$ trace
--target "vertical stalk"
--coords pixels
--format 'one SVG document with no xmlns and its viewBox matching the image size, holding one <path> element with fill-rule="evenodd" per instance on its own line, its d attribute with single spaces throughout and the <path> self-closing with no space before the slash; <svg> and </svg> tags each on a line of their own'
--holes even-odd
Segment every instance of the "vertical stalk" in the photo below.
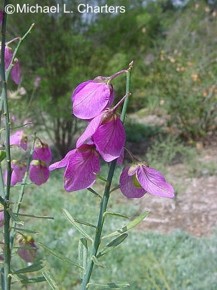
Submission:
<svg viewBox="0 0 217 290">
<path fill-rule="evenodd" d="M 4 11 L 2 26 L 2 30 L 1 32 L 2 36 L 1 55 L 1 67 L 2 89 L 2 98 L 4 111 L 5 125 L 5 142 L 6 150 L 7 172 L 7 181 L 6 185 L 5 198 L 6 202 L 4 206 L 4 263 L 3 290 L 10 290 L 11 279 L 10 274 L 11 253 L 10 242 L 10 216 L 8 211 L 10 195 L 11 171 L 11 164 L 10 141 L 10 122 L 9 109 L 7 93 L 7 84 L 5 72 L 5 54 L 6 32 L 6 25 L 7 15 Z M 8 0 L 4 0 L 4 8 L 8 4 Z"/>
<path fill-rule="evenodd" d="M 108 203 L 110 196 L 110 190 L 116 166 L 117 160 L 113 160 L 110 164 L 107 180 L 102 200 L 100 204 L 100 210 L 98 220 L 93 246 L 91 257 L 82 281 L 81 290 L 86 290 L 88 284 L 90 280 L 94 265 L 94 263 L 92 257 L 96 257 L 97 255 L 98 249 L 100 245 L 102 232 L 104 223 L 104 214 L 106 211 Z M 127 108 L 130 90 L 130 71 L 133 65 L 133 62 L 131 62 L 127 71 L 126 72 L 126 94 L 127 96 L 124 103 L 121 115 L 121 121 L 124 122 Z"/>
</svg>

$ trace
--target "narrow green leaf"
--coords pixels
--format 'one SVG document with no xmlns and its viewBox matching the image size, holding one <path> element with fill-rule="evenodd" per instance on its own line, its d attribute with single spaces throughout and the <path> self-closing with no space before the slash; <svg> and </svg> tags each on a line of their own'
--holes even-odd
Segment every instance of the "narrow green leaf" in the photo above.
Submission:
<svg viewBox="0 0 217 290">
<path fill-rule="evenodd" d="M 96 266 L 103 268 L 104 268 L 104 265 L 98 261 L 97 257 L 93 256 L 91 258 Z"/>
<path fill-rule="evenodd" d="M 104 214 L 104 218 L 106 215 L 117 216 L 115 217 L 120 217 L 124 218 L 129 219 L 129 217 L 125 215 L 118 213 L 106 211 Z"/>
<path fill-rule="evenodd" d="M 99 253 L 97 256 L 97 258 L 98 258 L 104 255 L 118 246 L 127 238 L 128 234 L 127 233 L 123 233 L 125 234 L 122 234 L 116 238 L 114 239 L 106 245 L 106 247 L 100 252 Z"/>
<path fill-rule="evenodd" d="M 25 285 L 33 283 L 37 283 L 46 281 L 44 277 L 43 276 L 33 277 L 28 277 L 24 275 L 20 274 L 10 274 L 14 281 L 20 281 L 21 283 Z"/>
<path fill-rule="evenodd" d="M 11 228 L 14 229 L 19 232 L 25 232 L 33 234 L 38 234 L 38 232 L 31 230 L 23 228 L 13 227 Z"/>
<path fill-rule="evenodd" d="M 111 237 L 122 234 L 122 233 L 126 233 L 143 221 L 147 216 L 149 212 L 144 212 L 133 220 L 128 223 L 128 224 L 114 232 L 104 236 L 104 237 L 101 238 L 103 239 Z"/>
<path fill-rule="evenodd" d="M 42 274 L 50 286 L 53 290 L 57 290 L 60 289 L 56 283 L 53 277 L 50 272 L 51 271 L 45 270 L 47 271 L 43 271 Z"/>
<path fill-rule="evenodd" d="M 91 237 L 85 232 L 75 220 L 66 209 L 63 209 L 63 212 L 66 217 L 69 221 L 82 235 L 93 243 L 93 241 Z"/>
<path fill-rule="evenodd" d="M 87 188 L 87 190 L 94 194 L 96 196 L 100 198 L 101 200 L 102 198 L 102 196 L 93 189 L 91 188 Z"/>
<path fill-rule="evenodd" d="M 91 227 L 96 228 L 96 226 L 87 222 L 81 220 L 75 219 L 74 220 L 76 223 Z"/>
<path fill-rule="evenodd" d="M 54 256 L 64 262 L 66 262 L 73 265 L 74 266 L 78 267 L 79 268 L 83 269 L 83 267 L 82 267 L 76 263 L 72 261 L 68 258 L 59 253 L 58 253 L 55 251 L 54 251 L 42 243 L 41 242 L 37 242 L 38 245 L 42 246 L 45 250 L 46 251 L 50 254 Z"/>
<path fill-rule="evenodd" d="M 12 213 L 17 216 L 28 217 L 42 219 L 52 219 L 53 221 L 54 217 L 48 216 L 39 216 L 28 214 L 17 213 L 19 214 L 16 213 Z"/>
<path fill-rule="evenodd" d="M 20 220 L 20 218 L 9 209 L 7 209 L 8 213 L 9 213 L 11 218 L 15 223 L 20 225 L 24 225 L 24 222 Z"/>
<path fill-rule="evenodd" d="M 35 272 L 41 270 L 44 266 L 44 265 L 43 261 L 39 261 L 39 262 L 27 267 L 14 271 L 13 270 L 13 274 L 17 274 L 26 273 Z"/>
<path fill-rule="evenodd" d="M 2 162 L 6 157 L 6 151 L 4 150 L 0 150 L 0 162 Z"/>
<path fill-rule="evenodd" d="M 128 283 L 123 283 L 119 284 L 121 283 L 110 282 L 110 283 L 103 284 L 93 283 L 88 283 L 87 287 L 88 289 L 91 285 L 92 286 L 102 289 L 119 289 L 128 287 L 131 285 Z"/>
<path fill-rule="evenodd" d="M 97 179 L 98 178 L 103 181 L 107 183 L 107 179 L 104 177 L 100 175 L 97 175 Z"/>
<path fill-rule="evenodd" d="M 110 194 L 114 191 L 120 188 L 120 185 L 118 185 L 116 186 L 110 190 Z"/>
<path fill-rule="evenodd" d="M 82 237 L 79 241 L 78 249 L 79 263 L 81 265 L 82 265 L 83 270 L 82 277 L 84 274 L 85 270 L 87 266 L 88 249 L 87 239 L 83 238 Z"/>
</svg>

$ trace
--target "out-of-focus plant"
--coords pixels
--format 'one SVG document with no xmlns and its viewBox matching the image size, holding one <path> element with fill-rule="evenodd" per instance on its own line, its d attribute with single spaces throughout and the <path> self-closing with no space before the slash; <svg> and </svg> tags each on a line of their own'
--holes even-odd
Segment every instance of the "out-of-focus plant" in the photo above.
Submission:
<svg viewBox="0 0 217 290">
<path fill-rule="evenodd" d="M 212 11 L 202 2 L 199 4 L 192 5 L 180 12 L 178 19 L 174 21 L 173 25 L 167 27 L 166 38 L 161 47 L 162 49 L 155 58 L 151 72 L 146 81 L 147 85 L 146 94 L 150 94 L 158 97 L 158 104 L 169 116 L 168 125 L 176 130 L 176 132 L 188 140 L 194 140 L 205 136 L 210 132 L 215 132 L 217 124 L 216 120 L 217 116 L 217 93 L 216 70 L 216 56 L 217 58 L 215 39 L 217 23 L 216 10 Z"/>
</svg>

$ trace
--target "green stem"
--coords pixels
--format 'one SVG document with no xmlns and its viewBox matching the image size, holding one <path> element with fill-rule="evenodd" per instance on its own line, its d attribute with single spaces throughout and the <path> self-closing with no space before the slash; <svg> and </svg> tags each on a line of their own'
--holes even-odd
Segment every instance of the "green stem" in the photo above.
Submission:
<svg viewBox="0 0 217 290">
<path fill-rule="evenodd" d="M 2 102 L 4 110 L 5 124 L 5 142 L 6 150 L 7 172 L 7 179 L 5 195 L 5 200 L 9 202 L 10 194 L 11 172 L 11 164 L 10 141 L 10 122 L 9 109 L 7 91 L 7 84 L 5 70 L 5 54 L 6 32 L 6 26 L 7 14 L 4 12 L 2 27 L 2 35 L 1 58 L 1 67 L 2 89 Z M 10 236 L 10 215 L 8 211 L 9 205 L 6 201 L 4 208 L 4 269 L 3 284 L 3 290 L 10 290 L 11 286 L 10 268 L 11 260 Z M 8 4 L 8 0 L 4 0 L 4 8 Z"/>
<path fill-rule="evenodd" d="M 23 180 L 21 189 L 19 197 L 15 208 L 14 211 L 15 214 L 18 215 L 20 210 L 21 203 L 22 203 L 25 191 L 25 188 L 27 183 L 27 179 L 29 175 L 29 172 L 31 160 L 35 145 L 36 138 L 37 138 L 35 133 L 34 137 L 32 147 L 30 151 L 30 152 L 27 165 L 27 169 Z M 15 229 L 11 232 L 11 248 L 13 248 L 15 233 L 16 232 Z M 12 227 L 12 228 L 16 228 L 16 222 L 13 222 Z"/>
<path fill-rule="evenodd" d="M 98 220 L 93 247 L 91 257 L 82 281 L 81 290 L 86 290 L 91 277 L 94 265 L 94 261 L 93 261 L 92 257 L 96 257 L 100 245 L 102 232 L 104 223 L 104 214 L 106 211 L 108 203 L 110 196 L 110 191 L 115 170 L 116 166 L 117 160 L 113 160 L 110 164 L 107 180 L 102 200 L 100 204 L 100 210 Z M 121 121 L 124 122 L 127 108 L 128 101 L 128 97 L 130 94 L 129 90 L 130 88 L 130 71 L 132 67 L 133 63 L 131 63 L 128 70 L 126 70 L 126 93 L 127 97 L 125 100 L 122 111 L 121 116 Z"/>
</svg>

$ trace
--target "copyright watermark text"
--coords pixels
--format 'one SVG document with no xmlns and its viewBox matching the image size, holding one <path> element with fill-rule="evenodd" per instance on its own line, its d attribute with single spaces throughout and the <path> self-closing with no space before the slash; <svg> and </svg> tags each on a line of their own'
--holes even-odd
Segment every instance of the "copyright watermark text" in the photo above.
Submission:
<svg viewBox="0 0 217 290">
<path fill-rule="evenodd" d="M 55 14 L 59 13 L 70 14 L 76 12 L 83 14 L 89 13 L 94 14 L 107 14 L 120 13 L 122 14 L 126 12 L 126 10 L 125 6 L 118 6 L 100 5 L 78 4 L 76 8 L 77 9 L 72 9 L 71 10 L 69 6 L 65 4 L 61 5 L 59 4 L 50 6 L 37 4 L 32 5 L 28 4 L 20 4 L 16 3 L 18 4 L 9 4 L 5 6 L 5 12 L 8 14 L 20 13 L 23 14 L 35 14 L 39 13 L 44 14 Z"/>
</svg>

